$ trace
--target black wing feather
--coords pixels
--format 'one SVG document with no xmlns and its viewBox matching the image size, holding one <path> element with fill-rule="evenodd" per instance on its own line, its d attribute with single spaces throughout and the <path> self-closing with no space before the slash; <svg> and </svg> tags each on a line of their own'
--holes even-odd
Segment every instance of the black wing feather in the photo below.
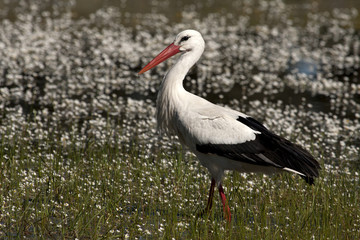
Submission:
<svg viewBox="0 0 360 240">
<path fill-rule="evenodd" d="M 245 142 L 238 144 L 214 144 L 210 143 L 204 144 L 197 144 L 196 149 L 200 152 L 207 154 L 209 153 L 221 156 L 234 160 L 262 166 L 272 166 L 282 168 L 290 168 L 303 174 L 307 177 L 302 176 L 308 183 L 312 184 L 314 180 L 312 179 L 319 176 L 318 169 L 320 169 L 319 164 L 309 152 L 300 146 L 289 141 L 271 132 L 258 121 L 250 117 L 245 118 L 239 116 L 237 120 L 241 122 L 256 131 L 260 132 L 262 134 L 256 134 L 255 140 Z M 266 161 L 258 155 L 261 154 L 272 162 Z"/>
</svg>

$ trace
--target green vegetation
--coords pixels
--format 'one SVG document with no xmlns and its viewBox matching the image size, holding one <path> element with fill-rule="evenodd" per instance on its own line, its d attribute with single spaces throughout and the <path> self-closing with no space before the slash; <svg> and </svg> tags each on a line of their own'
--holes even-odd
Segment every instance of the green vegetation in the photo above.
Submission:
<svg viewBox="0 0 360 240">
<path fill-rule="evenodd" d="M 228 197 L 234 220 L 229 225 L 223 218 L 222 208 L 218 196 L 215 199 L 213 212 L 208 216 L 199 217 L 199 213 L 205 207 L 210 181 L 205 170 L 192 155 L 184 155 L 177 145 L 170 146 L 166 151 L 161 151 L 161 146 L 149 148 L 144 141 L 121 142 L 114 138 L 104 143 L 98 144 L 93 138 L 81 142 L 76 136 L 66 144 L 56 136 L 49 136 L 38 142 L 29 142 L 25 136 L 14 136 L 13 141 L 8 142 L 2 141 L 0 147 L 1 181 L 0 194 L 1 202 L 0 233 L 3 237 L 12 238 L 27 237 L 45 239 L 51 238 L 106 239 L 120 238 L 137 239 L 278 239 L 360 239 L 359 175 L 356 171 L 343 169 L 340 171 L 325 165 L 315 186 L 308 186 L 301 178 L 288 174 L 270 176 L 241 174 L 229 172 L 223 184 Z"/>
</svg>

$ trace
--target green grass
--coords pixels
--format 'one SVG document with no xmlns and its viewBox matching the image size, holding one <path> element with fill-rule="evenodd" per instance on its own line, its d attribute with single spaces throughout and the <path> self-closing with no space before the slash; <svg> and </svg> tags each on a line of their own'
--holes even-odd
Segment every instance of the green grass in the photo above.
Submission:
<svg viewBox="0 0 360 240">
<path fill-rule="evenodd" d="M 63 139 L 55 135 L 36 142 L 30 141 L 24 136 L 14 136 L 11 142 L 3 135 L 0 148 L 1 183 L 0 192 L 1 209 L 0 222 L 0 237 L 9 239 L 25 237 L 39 239 L 117 239 L 271 239 L 360 239 L 359 174 L 353 169 L 340 171 L 322 166 L 321 176 L 314 186 L 308 186 L 301 178 L 288 174 L 270 176 L 241 174 L 229 172 L 223 183 L 231 208 L 233 221 L 229 224 L 224 220 L 219 197 L 216 193 L 213 211 L 207 216 L 200 217 L 199 214 L 206 204 L 210 179 L 206 171 L 193 156 L 186 154 L 176 144 L 167 149 L 160 146 L 148 147 L 145 141 L 122 142 L 118 139 L 99 144 L 95 139 L 80 140 L 75 136 L 65 144 Z"/>
</svg>

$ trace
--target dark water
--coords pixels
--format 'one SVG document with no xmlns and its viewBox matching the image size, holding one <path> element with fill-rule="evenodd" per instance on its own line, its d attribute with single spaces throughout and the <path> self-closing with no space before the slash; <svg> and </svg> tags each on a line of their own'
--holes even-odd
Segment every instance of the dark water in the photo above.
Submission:
<svg viewBox="0 0 360 240">
<path fill-rule="evenodd" d="M 241 15 L 247 15 L 251 17 L 251 23 L 256 24 L 267 18 L 268 9 L 274 7 L 273 1 L 233 1 L 229 0 L 215 1 L 209 1 L 205 0 L 199 1 L 186 0 L 176 1 L 158 1 L 136 0 L 106 0 L 102 1 L 98 0 L 76 0 L 73 5 L 67 1 L 46 0 L 41 2 L 36 11 L 42 12 L 47 11 L 55 17 L 71 7 L 71 13 L 73 18 L 85 18 L 102 8 L 111 7 L 115 7 L 120 11 L 129 15 L 129 19 L 121 23 L 135 26 L 138 14 L 162 14 L 168 19 L 170 24 L 181 22 L 183 17 L 184 12 L 196 12 L 201 19 L 213 13 L 218 13 L 226 15 L 230 14 L 234 17 Z M 278 1 L 282 3 L 288 10 L 291 20 L 301 25 L 305 24 L 309 13 L 331 12 L 335 9 L 351 9 L 360 10 L 360 2 L 356 0 L 345 0 L 341 1 L 335 0 L 306 0 L 302 1 L 292 0 Z M 26 1 L 18 1 L 0 0 L 1 19 L 8 19 L 13 20 L 17 18 L 18 13 L 25 10 L 29 11 L 33 11 Z M 360 16 L 358 15 L 353 21 L 356 29 L 360 29 Z"/>
</svg>

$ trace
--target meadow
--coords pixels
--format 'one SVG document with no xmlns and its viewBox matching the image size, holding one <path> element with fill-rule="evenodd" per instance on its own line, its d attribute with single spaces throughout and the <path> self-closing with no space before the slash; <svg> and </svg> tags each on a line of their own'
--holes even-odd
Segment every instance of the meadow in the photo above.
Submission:
<svg viewBox="0 0 360 240">
<path fill-rule="evenodd" d="M 102 144 L 97 144 L 93 141 L 79 143 L 71 140 L 65 148 L 61 139 L 53 135 L 44 139 L 44 143 L 30 144 L 20 139 L 12 146 L 2 143 L 1 154 L 1 193 L 1 234 L 6 239 L 20 238 L 45 239 L 188 239 L 356 239 L 360 236 L 359 183 L 359 173 L 353 169 L 336 168 L 322 164 L 321 176 L 314 186 L 308 186 L 300 178 L 287 174 L 269 177 L 256 175 L 229 173 L 224 183 L 233 215 L 233 220 L 229 225 L 224 218 L 219 198 L 215 198 L 215 208 L 209 216 L 199 216 L 200 212 L 205 206 L 210 181 L 207 173 L 193 157 L 182 153 L 177 145 L 165 151 L 161 148 L 151 150 L 143 143 L 135 141 L 127 145 L 114 139 Z"/>
<path fill-rule="evenodd" d="M 359 15 L 356 8 L 336 9 L 327 11 L 313 10 L 302 21 L 292 14 L 303 6 L 288 5 L 281 1 L 240 1 L 231 11 L 241 10 L 240 16 L 218 12 L 203 14 L 190 11 L 200 6 L 186 5 L 174 20 L 153 5 L 147 13 L 136 14 L 126 7 L 103 6 L 84 17 L 77 8 L 80 1 L 60 1 L 56 5 L 52 1 L 23 3 L 15 7 L 6 1 L 1 1 L 0 48 L 0 239 L 360 239 L 360 180 L 360 60 Z M 136 75 L 140 68 L 172 41 L 175 34 L 186 28 L 201 29 L 207 45 L 204 55 L 185 80 L 185 87 L 190 91 L 219 104 L 239 110 L 258 119 L 275 132 L 303 146 L 313 154 L 322 167 L 319 177 L 311 187 L 299 177 L 286 173 L 273 176 L 228 172 L 222 183 L 232 212 L 232 222 L 228 223 L 224 218 L 219 197 L 215 194 L 213 211 L 207 215 L 200 215 L 206 205 L 210 181 L 208 172 L 191 153 L 182 147 L 174 136 L 161 135 L 156 131 L 155 108 L 156 93 L 162 77 L 173 61 L 168 62 L 141 76 Z"/>
</svg>

